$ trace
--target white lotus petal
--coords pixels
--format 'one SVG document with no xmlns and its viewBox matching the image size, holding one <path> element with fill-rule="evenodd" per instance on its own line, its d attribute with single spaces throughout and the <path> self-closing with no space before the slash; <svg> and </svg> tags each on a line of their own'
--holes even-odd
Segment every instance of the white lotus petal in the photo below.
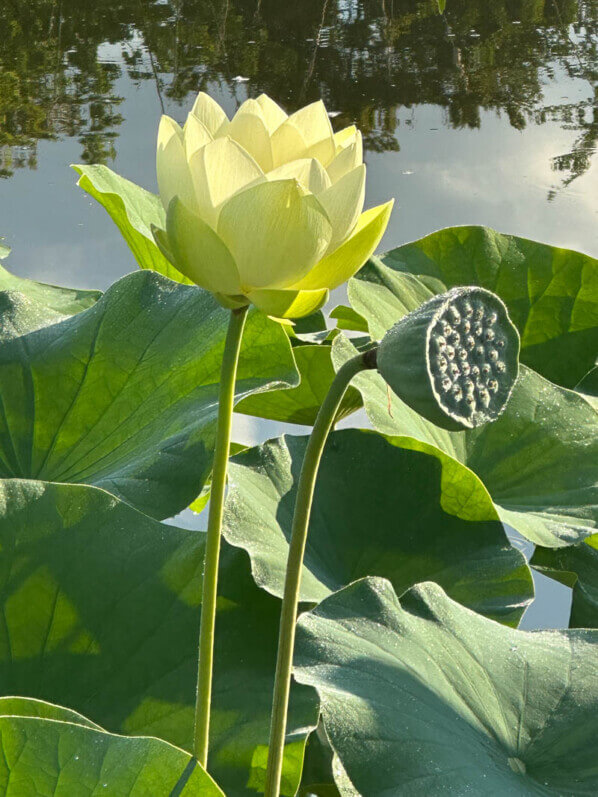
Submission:
<svg viewBox="0 0 598 797">
<path fill-rule="evenodd" d="M 182 130 L 178 124 L 168 116 L 162 116 L 159 127 L 156 159 L 157 177 L 160 196 L 163 206 L 167 209 L 173 197 L 178 196 L 191 209 L 195 209 L 195 195 L 185 153 Z"/>
<path fill-rule="evenodd" d="M 269 181 L 294 178 L 307 190 L 312 193 L 317 195 L 324 191 L 331 186 L 331 182 L 326 171 L 317 159 L 300 159 L 286 163 L 271 171 L 266 175 Z"/>
<path fill-rule="evenodd" d="M 228 135 L 240 144 L 255 160 L 265 172 L 270 171 L 273 167 L 272 146 L 260 104 L 255 100 L 247 100 L 239 109 L 231 121 L 228 130 Z"/>
<path fill-rule="evenodd" d="M 306 143 L 307 147 L 304 157 L 315 157 L 325 166 L 334 158 L 336 151 L 336 145 L 334 141 L 334 136 L 330 120 L 323 102 L 321 100 L 308 105 L 288 117 L 288 123 L 297 129 Z"/>
<path fill-rule="evenodd" d="M 295 179 L 257 184 L 231 197 L 224 205 L 221 211 L 218 224 L 218 233 L 229 249 L 237 265 L 242 283 L 242 291 L 245 295 L 253 288 L 283 288 L 299 279 L 311 269 L 326 250 L 332 234 L 330 223 L 324 209 L 313 195 L 305 194 Z"/>
<path fill-rule="evenodd" d="M 273 168 L 277 168 L 286 163 L 298 160 L 304 158 L 307 150 L 307 144 L 300 131 L 287 120 L 272 134 L 271 142 L 273 157 Z"/>
<path fill-rule="evenodd" d="M 355 125 L 351 125 L 341 130 L 334 134 L 334 140 L 337 147 L 337 153 L 339 148 L 343 148 L 348 145 L 355 142 L 356 135 L 358 131 Z"/>
<path fill-rule="evenodd" d="M 263 172 L 246 150 L 228 136 L 212 141 L 194 154 L 189 163 L 199 216 L 216 230 L 219 213 L 223 203 L 240 190 L 265 179 Z"/>
<path fill-rule="evenodd" d="M 228 118 L 223 110 L 217 102 L 204 92 L 200 92 L 197 97 L 191 112 L 203 123 L 209 132 L 214 138 L 225 133 L 226 128 L 228 125 Z"/>
<path fill-rule="evenodd" d="M 288 117 L 284 110 L 273 100 L 265 94 L 261 94 L 257 99 L 257 101 L 261 107 L 266 126 L 270 133 L 274 132 Z"/>
<path fill-rule="evenodd" d="M 345 175 L 333 185 L 317 197 L 326 211 L 332 224 L 332 238 L 330 242 L 328 251 L 333 251 L 352 231 L 362 211 L 365 197 L 365 186 L 366 166 L 362 164 Z"/>
<path fill-rule="evenodd" d="M 327 171 L 333 185 L 344 176 L 362 163 L 362 150 L 360 141 L 356 141 L 341 149 L 327 167 Z"/>
<path fill-rule="evenodd" d="M 184 129 L 185 152 L 188 162 L 196 151 L 202 148 L 213 140 L 211 135 L 205 125 L 191 112 L 187 118 Z"/>
<path fill-rule="evenodd" d="M 324 140 L 329 138 L 333 140 L 333 132 L 330 121 L 323 102 L 321 100 L 304 107 L 288 117 L 288 122 L 299 130 L 308 147 L 315 145 Z"/>
<path fill-rule="evenodd" d="M 233 258 L 230 252 L 214 230 L 195 214 L 191 212 L 175 197 L 168 207 L 166 222 L 166 231 L 168 238 L 168 251 L 173 263 L 183 274 L 204 289 L 219 293 L 236 295 L 240 293 L 240 284 L 239 275 Z"/>
</svg>

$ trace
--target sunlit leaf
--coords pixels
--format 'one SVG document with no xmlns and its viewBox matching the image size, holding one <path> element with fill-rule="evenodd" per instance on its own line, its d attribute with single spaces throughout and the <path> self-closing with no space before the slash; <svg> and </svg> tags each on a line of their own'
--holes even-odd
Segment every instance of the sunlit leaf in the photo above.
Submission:
<svg viewBox="0 0 598 797">
<path fill-rule="evenodd" d="M 352 308 L 343 305 L 339 305 L 331 311 L 330 318 L 336 319 L 336 325 L 338 329 L 363 332 L 368 332 L 368 325 L 366 320 Z"/>
<path fill-rule="evenodd" d="M 92 306 L 102 296 L 100 291 L 68 289 L 17 277 L 0 266 L 0 341 L 4 341 L 50 324 L 56 323 Z"/>
<path fill-rule="evenodd" d="M 598 261 L 588 255 L 510 235 L 504 235 L 485 227 L 466 226 L 443 229 L 415 242 L 397 248 L 379 258 L 375 258 L 350 282 L 349 295 L 353 308 L 368 318 L 371 333 L 377 337 L 413 307 L 414 294 L 419 297 L 418 305 L 429 294 L 440 293 L 457 285 L 480 285 L 498 294 L 506 304 L 512 319 L 521 334 L 521 361 L 556 383 L 572 389 L 593 365 L 598 349 Z M 372 297 L 379 297 L 374 306 Z"/>
<path fill-rule="evenodd" d="M 0 764 L 0 791 L 7 797 L 26 797 L 36 795 L 62 795 L 105 794 L 111 797 L 145 797 L 149 795 L 176 795 L 180 797 L 225 797 L 223 792 L 190 754 L 163 741 L 153 738 L 119 736 L 69 721 L 58 721 L 54 719 L 41 719 L 35 716 L 0 716 L 0 749 L 2 753 Z"/>
<path fill-rule="evenodd" d="M 156 245 L 151 230 L 152 224 L 161 229 L 165 229 L 165 213 L 159 197 L 117 174 L 104 165 L 73 165 L 73 169 L 81 176 L 77 184 L 104 207 L 120 231 L 134 256 L 140 268 L 154 270 L 178 282 L 191 284 L 190 280 L 173 267 Z"/>
<path fill-rule="evenodd" d="M 476 476 L 433 447 L 411 443 L 412 450 L 405 450 L 403 440 L 387 439 L 376 433 L 350 429 L 333 433 L 328 441 L 318 476 L 301 585 L 301 600 L 315 602 L 365 574 L 389 577 L 399 594 L 420 580 L 435 579 L 457 600 L 488 616 L 516 626 L 533 593 L 530 572 L 521 553 L 509 545 L 488 494 Z M 285 436 L 244 452 L 231 462 L 229 473 L 230 488 L 225 517 L 225 533 L 227 541 L 248 551 L 257 584 L 275 595 L 282 595 L 297 480 L 308 437 Z"/>
<path fill-rule="evenodd" d="M 333 747 L 358 793 L 369 797 L 456 794 L 497 795 L 590 795 L 598 791 L 598 777 L 594 741 L 598 732 L 598 631 L 524 632 L 510 629 L 479 616 L 449 599 L 437 584 L 418 584 L 398 600 L 387 580 L 363 579 L 335 594 L 299 619 L 294 672 L 298 681 L 316 687 L 321 699 L 324 724 Z"/>
<path fill-rule="evenodd" d="M 207 292 L 193 286 L 182 286 L 152 272 L 135 272 L 116 283 L 88 310 L 5 343 L 0 350 L 0 477 L 38 478 L 49 481 L 87 483 L 105 488 L 155 517 L 168 517 L 184 509 L 198 495 L 211 469 L 221 362 L 229 314 Z M 289 341 L 281 326 L 255 311 L 249 315 L 244 336 L 237 385 L 237 399 L 263 389 L 298 383 Z"/>
<path fill-rule="evenodd" d="M 49 719 L 73 723 L 98 730 L 103 730 L 100 726 L 75 711 L 71 709 L 41 700 L 18 696 L 0 697 L 0 717 L 12 716 L 27 717 L 34 717 L 42 719 Z"/>
</svg>

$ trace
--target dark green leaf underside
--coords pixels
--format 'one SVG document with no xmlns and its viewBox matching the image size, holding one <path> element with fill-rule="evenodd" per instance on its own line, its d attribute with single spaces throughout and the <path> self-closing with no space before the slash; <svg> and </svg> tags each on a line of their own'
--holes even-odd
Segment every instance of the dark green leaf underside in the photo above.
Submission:
<svg viewBox="0 0 598 797">
<path fill-rule="evenodd" d="M 475 610 L 515 626 L 533 594 L 530 572 L 522 555 L 509 545 L 495 510 L 483 486 L 474 475 L 437 450 L 405 450 L 401 440 L 386 439 L 375 433 L 349 429 L 332 433 L 327 443 L 318 477 L 303 571 L 301 599 L 315 602 L 356 579 L 370 574 L 388 577 L 400 593 L 421 579 L 436 579 L 454 597 Z M 249 551 L 254 577 L 259 585 L 277 596 L 282 594 L 297 480 L 308 438 L 285 436 L 240 454 L 231 462 L 229 476 L 231 486 L 225 512 L 225 535 L 230 543 Z"/>
<path fill-rule="evenodd" d="M 0 543 L 3 553 L 0 583 L 0 603 L 5 621 L 0 625 L 0 676 L 3 692 L 46 700 L 74 709 L 110 731 L 158 737 L 190 750 L 195 697 L 198 629 L 205 534 L 162 525 L 95 487 L 14 480 L 0 481 Z M 222 559 L 212 723 L 211 772 L 229 795 L 245 795 L 255 748 L 267 744 L 280 603 L 254 585 L 245 553 L 225 546 Z M 315 725 L 317 714 L 313 691 L 298 687 L 293 697 L 289 730 L 300 747 L 309 727 Z M 297 785 L 301 766 L 293 752 L 286 775 Z"/>
<path fill-rule="evenodd" d="M 598 779 L 594 743 L 598 729 L 598 631 L 522 632 L 492 622 L 454 603 L 436 584 L 419 584 L 398 600 L 388 581 L 364 578 L 332 596 L 299 620 L 295 664 L 295 678 L 319 690 L 326 733 L 358 793 L 374 797 L 393 795 L 410 797 L 470 794 L 507 797 L 523 795 L 592 795 L 598 790 Z"/>
</svg>

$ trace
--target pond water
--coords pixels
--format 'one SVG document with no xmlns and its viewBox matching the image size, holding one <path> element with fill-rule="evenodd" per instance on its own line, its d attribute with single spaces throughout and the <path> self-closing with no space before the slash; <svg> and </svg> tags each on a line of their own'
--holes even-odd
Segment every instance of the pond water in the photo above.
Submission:
<svg viewBox="0 0 598 797">
<path fill-rule="evenodd" d="M 155 138 L 160 114 L 165 111 L 182 122 L 198 89 L 208 91 L 232 113 L 245 98 L 266 91 L 290 111 L 322 96 L 336 128 L 355 123 L 364 131 L 368 172 L 367 207 L 396 196 L 397 204 L 382 247 L 388 249 L 447 225 L 474 223 L 596 254 L 598 219 L 598 0 L 447 0 L 445 13 L 440 15 L 437 0 L 92 0 L 22 0 L 0 4 L 0 234 L 13 249 L 7 267 L 22 276 L 71 286 L 105 288 L 136 265 L 106 213 L 75 187 L 76 179 L 68 164 L 103 162 L 133 181 L 155 191 Z M 566 625 L 568 590 L 541 578 L 542 601 L 526 615 L 525 626 Z M 280 432 L 280 428 L 239 419 L 236 435 L 253 441 Z"/>
</svg>

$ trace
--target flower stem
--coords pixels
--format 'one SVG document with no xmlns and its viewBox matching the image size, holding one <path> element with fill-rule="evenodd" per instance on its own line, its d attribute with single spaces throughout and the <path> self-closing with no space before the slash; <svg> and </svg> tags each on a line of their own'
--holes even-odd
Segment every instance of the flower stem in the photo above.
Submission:
<svg viewBox="0 0 598 797">
<path fill-rule="evenodd" d="M 375 349 L 350 359 L 340 368 L 320 409 L 306 448 L 296 495 L 280 621 L 278 651 L 272 710 L 269 750 L 264 797 L 279 797 L 285 741 L 296 623 L 300 591 L 301 575 L 313 497 L 320 461 L 328 435 L 334 423 L 341 401 L 352 378 L 360 371 L 376 367 Z"/>
<path fill-rule="evenodd" d="M 217 593 L 222 520 L 230 444 L 235 384 L 240 348 L 248 307 L 231 310 L 221 369 L 217 430 L 213 466 L 202 591 L 201 620 L 199 643 L 199 659 L 195 715 L 194 748 L 195 757 L 203 767 L 207 767 L 209 735 Z"/>
</svg>

